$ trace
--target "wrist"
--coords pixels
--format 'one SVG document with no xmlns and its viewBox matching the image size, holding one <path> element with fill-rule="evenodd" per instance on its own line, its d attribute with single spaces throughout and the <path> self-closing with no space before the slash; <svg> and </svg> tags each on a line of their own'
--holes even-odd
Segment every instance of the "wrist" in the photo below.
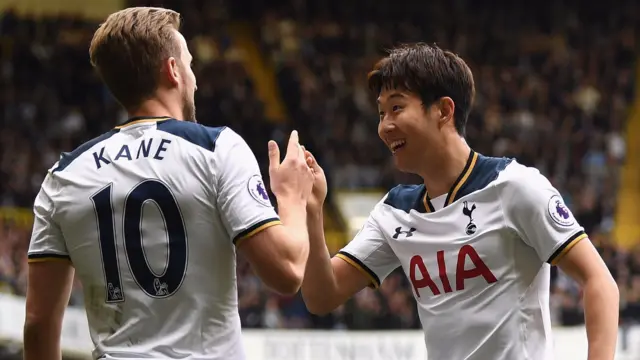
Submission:
<svg viewBox="0 0 640 360">
<path fill-rule="evenodd" d="M 300 198 L 292 197 L 277 197 L 276 199 L 279 210 L 296 211 L 297 212 L 306 213 L 306 201 Z"/>
<path fill-rule="evenodd" d="M 307 218 L 310 220 L 316 221 L 324 219 L 323 218 L 323 210 L 322 206 L 321 206 L 317 208 L 315 207 L 307 207 L 306 211 L 307 213 Z"/>
</svg>

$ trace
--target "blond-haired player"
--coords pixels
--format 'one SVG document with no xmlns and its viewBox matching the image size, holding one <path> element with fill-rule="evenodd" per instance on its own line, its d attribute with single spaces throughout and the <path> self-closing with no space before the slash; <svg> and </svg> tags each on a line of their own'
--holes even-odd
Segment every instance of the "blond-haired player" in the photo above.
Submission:
<svg viewBox="0 0 640 360">
<path fill-rule="evenodd" d="M 190 66 L 192 58 L 184 38 L 179 32 L 180 16 L 174 11 L 158 8 L 129 8 L 110 15 L 95 33 L 90 48 L 91 62 L 115 97 L 130 114 L 129 120 L 61 157 L 46 176 L 34 205 L 35 221 L 29 251 L 29 278 L 24 339 L 26 360 L 60 359 L 60 336 L 63 314 L 70 295 L 74 270 L 83 285 L 85 303 L 92 339 L 95 345 L 92 357 L 102 359 L 244 359 L 238 311 L 235 266 L 236 250 L 242 252 L 265 283 L 280 293 L 294 294 L 300 286 L 308 253 L 305 205 L 312 187 L 312 174 L 307 166 L 295 132 L 291 136 L 284 161 L 280 163 L 279 149 L 274 142 L 269 143 L 271 184 L 279 206 L 279 216 L 274 210 L 265 189 L 256 159 L 244 140 L 230 129 L 205 127 L 195 122 L 194 96 L 196 80 Z"/>
</svg>

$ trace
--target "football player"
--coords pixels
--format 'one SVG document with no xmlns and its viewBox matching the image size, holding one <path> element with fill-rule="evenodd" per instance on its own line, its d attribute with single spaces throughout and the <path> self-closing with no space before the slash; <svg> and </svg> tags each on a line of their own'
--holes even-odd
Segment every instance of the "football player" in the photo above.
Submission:
<svg viewBox="0 0 640 360">
<path fill-rule="evenodd" d="M 564 203 L 560 194 L 538 170 L 518 164 L 514 159 L 487 157 L 475 152 L 464 140 L 466 122 L 475 95 L 472 72 L 460 57 L 434 46 L 415 44 L 396 49 L 378 63 L 368 77 L 370 88 L 376 93 L 379 110 L 378 134 L 392 154 L 396 166 L 400 171 L 417 174 L 424 180 L 421 185 L 400 185 L 390 190 L 375 207 L 359 233 L 332 259 L 324 242 L 322 208 L 327 189 L 322 169 L 307 151 L 307 160 L 315 175 L 313 195 L 308 204 L 308 222 L 311 246 L 302 292 L 307 308 L 316 315 L 329 313 L 367 285 L 376 289 L 392 270 L 401 267 L 410 283 L 424 331 L 429 360 L 548 360 L 554 358 L 549 309 L 550 267 L 556 264 L 583 287 L 586 323 L 590 360 L 613 360 L 616 346 L 618 315 L 618 289 L 608 269 L 583 230 Z"/>
<path fill-rule="evenodd" d="M 241 137 L 227 127 L 211 128 L 195 123 L 194 94 L 197 82 L 191 68 L 192 57 L 179 30 L 180 14 L 162 8 L 130 8 L 111 14 L 95 33 L 90 48 L 91 62 L 115 97 L 131 115 L 129 120 L 61 157 L 46 176 L 34 205 L 35 220 L 29 251 L 29 267 L 24 338 L 25 360 L 60 359 L 60 334 L 64 310 L 68 302 L 75 270 L 83 285 L 85 305 L 96 359 L 244 359 L 236 286 L 236 250 L 244 254 L 260 278 L 275 290 L 289 295 L 297 292 L 302 281 L 309 245 L 306 223 L 306 202 L 314 183 L 295 131 L 291 135 L 285 159 L 281 164 L 276 142 L 269 142 L 271 187 L 279 205 L 279 215 L 273 210 L 255 156 Z"/>
</svg>

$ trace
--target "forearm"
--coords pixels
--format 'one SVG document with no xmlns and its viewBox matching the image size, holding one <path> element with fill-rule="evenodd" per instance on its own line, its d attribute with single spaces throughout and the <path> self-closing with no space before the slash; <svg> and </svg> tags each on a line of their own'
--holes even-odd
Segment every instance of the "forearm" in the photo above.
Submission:
<svg viewBox="0 0 640 360">
<path fill-rule="evenodd" d="M 56 326 L 52 324 L 31 324 L 27 323 L 24 328 L 24 355 L 23 360 L 61 360 L 60 337 L 60 330 L 56 331 Z"/>
<path fill-rule="evenodd" d="M 308 216 L 308 225 L 310 249 L 304 279 L 302 285 L 302 293 L 304 301 L 311 312 L 316 313 L 323 313 L 332 307 L 331 300 L 335 298 L 334 295 L 336 287 L 336 282 L 329 252 L 325 241 L 324 232 L 323 215 L 321 211 L 317 213 L 310 213 Z"/>
<path fill-rule="evenodd" d="M 299 268 L 301 273 L 304 272 L 304 268 L 309 254 L 309 238 L 307 226 L 306 206 L 303 202 L 299 202 L 283 200 L 278 202 L 279 216 L 291 239 L 286 243 L 286 247 L 282 249 L 282 259 L 288 260 L 297 268 Z"/>
<path fill-rule="evenodd" d="M 619 309 L 619 294 L 617 286 L 613 280 L 609 277 L 589 279 L 583 286 L 584 296 L 585 320 L 589 346 L 588 351 L 588 360 L 613 360 L 615 356 L 615 351 L 617 344 L 617 340 Z"/>
</svg>

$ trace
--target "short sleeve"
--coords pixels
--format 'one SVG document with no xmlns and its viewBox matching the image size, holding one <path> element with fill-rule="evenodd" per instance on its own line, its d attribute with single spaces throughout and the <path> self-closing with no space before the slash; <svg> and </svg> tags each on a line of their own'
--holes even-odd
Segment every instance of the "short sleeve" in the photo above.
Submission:
<svg viewBox="0 0 640 360">
<path fill-rule="evenodd" d="M 236 246 L 240 240 L 247 238 L 271 226 L 280 224 L 280 220 L 271 203 L 255 156 L 247 144 L 238 134 L 227 128 L 222 132 L 217 140 L 214 155 L 214 166 L 216 170 L 217 204 L 225 227 Z"/>
<path fill-rule="evenodd" d="M 390 273 L 401 265 L 399 260 L 395 253 L 388 243 L 375 218 L 376 213 L 382 205 L 381 201 L 374 209 L 370 215 L 362 228 L 350 242 L 341 250 L 336 255 L 365 274 L 371 281 L 371 287 L 375 288 L 379 287 L 381 283 Z"/>
<path fill-rule="evenodd" d="M 54 203 L 52 199 L 52 193 L 54 193 L 56 188 L 55 182 L 49 174 L 45 179 L 35 200 L 33 209 L 34 213 L 34 218 L 33 229 L 28 252 L 28 258 L 29 262 L 34 262 L 58 260 L 70 260 L 65 241 L 59 226 L 54 220 Z"/>
<path fill-rule="evenodd" d="M 524 242 L 535 249 L 541 260 L 554 265 L 576 244 L 581 240 L 587 237 L 582 227 L 577 222 L 571 211 L 565 204 L 561 195 L 541 173 L 533 168 L 523 168 L 523 175 L 507 182 L 501 196 L 507 226 L 515 230 Z"/>
</svg>

